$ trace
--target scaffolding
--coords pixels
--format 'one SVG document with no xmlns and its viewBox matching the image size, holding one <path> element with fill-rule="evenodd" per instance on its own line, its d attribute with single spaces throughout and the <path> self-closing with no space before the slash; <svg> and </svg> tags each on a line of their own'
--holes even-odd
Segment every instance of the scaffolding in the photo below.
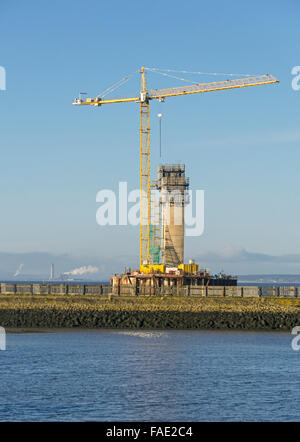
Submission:
<svg viewBox="0 0 300 442">
<path fill-rule="evenodd" d="M 160 208 L 159 193 L 157 187 L 157 183 L 155 182 L 150 184 L 150 215 L 149 238 L 149 259 L 150 263 L 155 265 L 160 264 L 161 258 L 161 213 Z"/>
<path fill-rule="evenodd" d="M 187 191 L 189 186 L 189 179 L 185 177 L 185 165 L 176 164 L 174 165 L 160 165 L 158 168 L 157 188 L 160 192 L 161 240 L 161 263 L 168 266 L 175 267 L 183 263 L 184 257 L 184 207 L 188 200 L 188 195 Z"/>
</svg>

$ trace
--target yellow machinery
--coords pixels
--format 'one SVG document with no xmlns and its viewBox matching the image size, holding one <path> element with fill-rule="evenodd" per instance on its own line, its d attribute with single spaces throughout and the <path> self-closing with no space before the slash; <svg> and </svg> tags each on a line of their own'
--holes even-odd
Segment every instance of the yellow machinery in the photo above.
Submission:
<svg viewBox="0 0 300 442">
<path fill-rule="evenodd" d="M 178 269 L 183 271 L 185 273 L 193 274 L 199 271 L 199 265 L 197 264 L 185 264 L 183 263 L 178 266 Z"/>
<path fill-rule="evenodd" d="M 140 267 L 140 272 L 143 273 L 149 274 L 152 273 L 165 273 L 166 267 L 165 265 L 143 265 L 143 263 Z"/>
<path fill-rule="evenodd" d="M 78 105 L 85 105 L 100 106 L 104 104 L 135 102 L 140 104 L 140 269 L 143 264 L 150 264 L 150 185 L 150 138 L 149 115 L 149 103 L 154 99 L 161 101 L 169 97 L 200 93 L 233 89 L 245 87 L 280 83 L 273 75 L 267 75 L 251 76 L 243 78 L 216 82 L 195 84 L 186 86 L 169 88 L 165 89 L 148 91 L 146 81 L 145 70 L 155 71 L 155 69 L 142 67 L 139 71 L 141 75 L 141 87 L 139 95 L 135 97 L 126 98 L 106 99 L 99 97 L 82 99 L 82 96 L 74 100 L 73 104 Z M 106 91 L 113 91 L 113 86 Z M 117 84 L 123 84 L 121 79 Z"/>
</svg>

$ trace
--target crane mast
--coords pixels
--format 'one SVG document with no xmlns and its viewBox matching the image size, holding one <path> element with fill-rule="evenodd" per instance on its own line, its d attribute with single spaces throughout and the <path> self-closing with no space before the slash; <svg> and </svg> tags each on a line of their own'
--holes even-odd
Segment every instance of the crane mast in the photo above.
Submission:
<svg viewBox="0 0 300 442">
<path fill-rule="evenodd" d="M 141 67 L 140 71 L 141 77 L 141 88 L 139 97 L 129 97 L 110 99 L 104 99 L 98 96 L 94 98 L 87 98 L 83 100 L 81 95 L 74 100 L 73 104 L 78 105 L 85 105 L 100 106 L 104 104 L 135 102 L 140 104 L 140 245 L 139 249 L 140 255 L 139 261 L 140 267 L 144 264 L 152 264 L 150 250 L 150 234 L 151 220 L 150 189 L 150 138 L 149 115 L 149 108 L 150 100 L 156 99 L 162 101 L 166 98 L 174 96 L 190 95 L 191 94 L 226 90 L 246 87 L 279 83 L 276 77 L 268 74 L 262 75 L 223 81 L 197 84 L 150 91 L 149 95 L 146 80 L 146 70 L 154 70 L 149 68 Z"/>
<path fill-rule="evenodd" d="M 148 264 L 150 259 L 149 252 L 150 248 L 149 244 L 150 240 L 149 228 L 150 230 L 150 138 L 149 115 L 149 101 L 144 68 L 141 68 L 141 81 L 140 104 L 140 266 L 143 264 Z"/>
</svg>

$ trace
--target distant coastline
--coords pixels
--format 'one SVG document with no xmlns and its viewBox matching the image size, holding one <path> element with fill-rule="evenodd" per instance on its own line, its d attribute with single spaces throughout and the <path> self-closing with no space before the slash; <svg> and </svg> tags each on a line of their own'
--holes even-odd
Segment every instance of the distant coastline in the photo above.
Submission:
<svg viewBox="0 0 300 442">
<path fill-rule="evenodd" d="M 238 285 L 248 284 L 263 285 L 267 284 L 276 286 L 285 285 L 300 285 L 300 274 L 242 274 L 238 276 Z M 73 278 L 68 280 L 64 279 L 55 279 L 51 280 L 46 277 L 32 277 L 32 275 L 28 275 L 26 278 L 25 275 L 20 275 L 20 278 L 8 277 L 4 277 L 0 278 L 1 282 L 8 283 L 37 283 L 41 284 L 45 283 L 50 284 L 60 283 L 77 284 L 87 284 L 91 285 L 94 284 L 109 285 L 110 283 L 109 279 L 97 280 L 88 279 L 80 278 Z"/>
<path fill-rule="evenodd" d="M 238 285 L 249 284 L 254 284 L 258 285 L 263 284 L 276 285 L 280 286 L 281 285 L 300 285 L 300 274 L 262 274 L 263 275 L 258 274 L 248 275 L 238 275 Z"/>
</svg>

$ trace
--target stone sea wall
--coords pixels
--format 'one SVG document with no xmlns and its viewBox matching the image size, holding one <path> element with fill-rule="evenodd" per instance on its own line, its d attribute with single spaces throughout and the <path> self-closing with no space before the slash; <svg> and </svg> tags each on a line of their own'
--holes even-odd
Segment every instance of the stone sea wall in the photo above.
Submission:
<svg viewBox="0 0 300 442">
<path fill-rule="evenodd" d="M 188 297 L 184 298 L 164 297 L 140 297 L 132 298 L 105 296 L 82 296 L 78 295 L 73 297 L 65 296 L 58 297 L 54 296 L 8 296 L 0 295 L 0 325 L 9 328 L 47 329 L 52 328 L 86 328 L 133 329 L 137 328 L 150 329 L 214 329 L 265 330 L 289 330 L 300 323 L 300 299 L 266 298 L 227 298 L 223 297 L 205 298 Z"/>
</svg>

